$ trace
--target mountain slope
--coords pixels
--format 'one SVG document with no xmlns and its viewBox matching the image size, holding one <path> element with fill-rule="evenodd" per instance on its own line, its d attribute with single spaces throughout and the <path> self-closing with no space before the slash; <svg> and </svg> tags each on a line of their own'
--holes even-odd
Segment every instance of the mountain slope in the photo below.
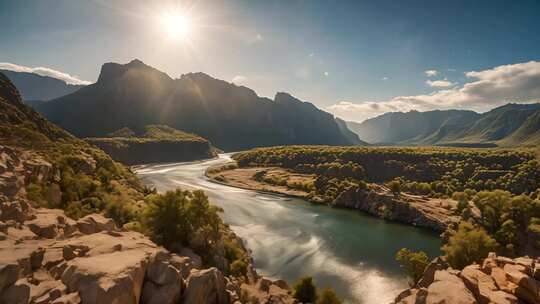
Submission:
<svg viewBox="0 0 540 304">
<path fill-rule="evenodd" d="M 341 119 L 336 117 L 335 120 L 337 124 L 340 129 L 342 134 L 348 138 L 350 142 L 356 145 L 369 145 L 368 143 L 360 139 L 356 133 L 350 130 L 347 124 L 347 122 Z"/>
<path fill-rule="evenodd" d="M 48 102 L 36 107 L 39 111 L 52 121 L 81 137 L 101 136 L 124 127 L 138 129 L 150 124 L 161 124 L 196 134 L 208 139 L 218 147 L 225 150 L 239 150 L 259 146 L 301 144 L 354 145 L 340 130 L 332 115 L 318 109 L 310 103 L 303 102 L 285 93 L 278 93 L 273 100 L 257 96 L 253 90 L 216 79 L 202 73 L 192 73 L 183 75 L 178 79 L 173 79 L 164 73 L 146 65 L 140 61 L 135 60 L 127 64 L 107 63 L 103 65 L 98 81 L 71 94 Z"/>
<path fill-rule="evenodd" d="M 367 141 L 373 143 L 386 143 L 402 145 L 435 145 L 482 146 L 489 145 L 496 146 L 533 145 L 538 142 L 539 127 L 537 122 L 540 109 L 540 104 L 508 104 L 481 114 L 472 111 L 454 110 L 420 112 L 414 111 L 405 113 L 401 112 L 386 113 L 377 117 L 365 121 L 361 123 L 346 122 L 350 129 Z"/>
<path fill-rule="evenodd" d="M 43 76 L 32 73 L 22 72 L 18 72 L 7 70 L 0 70 L 2 73 L 10 79 L 20 92 L 24 101 L 31 101 L 35 103 L 37 101 L 45 101 L 63 96 L 72 93 L 81 88 L 85 85 L 74 85 L 68 84 L 61 80 L 51 77 Z"/>
</svg>

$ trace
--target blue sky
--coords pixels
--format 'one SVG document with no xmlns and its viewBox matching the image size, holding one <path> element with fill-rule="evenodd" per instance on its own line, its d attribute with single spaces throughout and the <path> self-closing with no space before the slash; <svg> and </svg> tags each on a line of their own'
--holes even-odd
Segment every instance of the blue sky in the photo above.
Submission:
<svg viewBox="0 0 540 304">
<path fill-rule="evenodd" d="M 469 108 L 482 111 L 506 101 L 529 102 L 538 100 L 536 82 L 537 63 L 540 59 L 540 38 L 538 20 L 540 13 L 540 1 L 469 1 L 418 1 L 315 1 L 304 0 L 288 1 L 138 1 L 67 1 L 54 0 L 31 1 L 0 1 L 0 62 L 29 67 L 45 67 L 73 75 L 84 80 L 95 81 L 104 62 L 125 62 L 138 58 L 176 78 L 183 73 L 201 71 L 218 78 L 243 84 L 255 90 L 259 95 L 271 97 L 278 91 L 285 91 L 347 119 L 360 120 L 388 110 L 428 110 L 434 108 Z M 496 85 L 516 73 L 530 78 L 510 80 L 513 85 L 530 88 L 530 94 L 513 98 L 514 91 L 506 91 L 501 95 L 476 97 L 477 87 L 467 88 L 468 83 L 491 81 Z M 187 39 L 171 39 L 161 21 L 170 11 L 178 11 L 189 17 L 191 30 Z M 426 70 L 436 70 L 436 75 L 426 76 Z M 465 75 L 471 71 L 486 73 Z M 502 74 L 492 75 L 491 70 Z M 503 65 L 508 68 L 495 70 Z"/>
</svg>

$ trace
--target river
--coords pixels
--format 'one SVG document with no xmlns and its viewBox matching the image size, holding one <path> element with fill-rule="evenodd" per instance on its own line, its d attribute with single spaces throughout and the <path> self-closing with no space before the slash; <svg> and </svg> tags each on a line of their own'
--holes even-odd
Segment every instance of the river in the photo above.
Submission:
<svg viewBox="0 0 540 304">
<path fill-rule="evenodd" d="M 393 223 L 353 211 L 313 205 L 302 200 L 263 194 L 254 191 L 235 188 L 211 182 L 203 175 L 207 167 L 229 161 L 230 157 L 224 153 L 219 158 L 200 162 L 176 163 L 138 166 L 135 171 L 145 183 L 156 187 L 159 192 L 180 187 L 186 189 L 201 189 L 205 191 L 212 203 L 223 208 L 222 218 L 244 240 L 251 251 L 257 271 L 264 276 L 283 279 L 291 284 L 302 275 L 311 275 L 319 287 L 331 286 L 348 303 L 389 303 L 399 292 L 407 287 L 407 281 L 402 271 L 394 260 L 395 252 L 404 246 L 412 250 L 425 250 L 431 258 L 440 254 L 441 241 L 436 234 L 414 227 Z"/>
</svg>

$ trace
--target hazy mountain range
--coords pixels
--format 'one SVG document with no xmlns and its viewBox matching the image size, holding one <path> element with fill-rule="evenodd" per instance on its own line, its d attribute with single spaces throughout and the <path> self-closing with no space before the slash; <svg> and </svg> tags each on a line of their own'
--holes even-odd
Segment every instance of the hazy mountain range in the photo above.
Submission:
<svg viewBox="0 0 540 304">
<path fill-rule="evenodd" d="M 510 103 L 482 114 L 471 111 L 463 110 L 439 110 L 423 112 L 411 111 L 406 113 L 400 112 L 391 112 L 366 120 L 361 123 L 347 122 L 347 126 L 361 138 L 366 141 L 373 144 L 428 145 L 477 146 L 501 146 L 534 145 L 540 144 L 540 104 L 514 104 Z"/>
<path fill-rule="evenodd" d="M 51 121 L 80 137 L 99 137 L 124 127 L 135 129 L 151 124 L 167 125 L 179 130 L 197 134 L 208 139 L 218 147 L 226 151 L 239 150 L 259 146 L 302 144 L 350 145 L 361 143 L 357 136 L 351 132 L 344 134 L 332 115 L 317 108 L 311 103 L 301 101 L 286 93 L 278 93 L 273 100 L 258 96 L 253 90 L 217 79 L 203 73 L 191 73 L 183 75 L 178 79 L 173 79 L 166 74 L 145 64 L 137 59 L 127 64 L 107 63 L 103 65 L 97 82 L 82 88 L 71 94 L 39 104 L 34 104 L 35 108 Z"/>
<path fill-rule="evenodd" d="M 83 85 L 73 85 L 52 77 L 38 75 L 34 73 L 12 71 L 0 69 L 0 72 L 7 76 L 18 89 L 21 92 L 22 98 L 25 102 L 31 105 L 40 101 L 45 101 L 60 97 L 74 92 L 85 86 Z"/>
</svg>

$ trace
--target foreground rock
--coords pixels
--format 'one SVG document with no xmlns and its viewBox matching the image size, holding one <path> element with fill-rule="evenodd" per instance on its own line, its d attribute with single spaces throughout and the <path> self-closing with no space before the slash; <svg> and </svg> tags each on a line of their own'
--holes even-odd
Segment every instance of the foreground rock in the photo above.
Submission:
<svg viewBox="0 0 540 304">
<path fill-rule="evenodd" d="M 244 278 L 225 277 L 217 268 L 202 269 L 199 257 L 190 252 L 188 257 L 173 254 L 158 246 L 139 233 L 118 229 L 111 220 L 97 214 L 89 215 L 76 221 L 69 218 L 60 210 L 37 208 L 24 199 L 10 199 L 0 195 L 0 303 L 119 303 L 214 303 L 218 304 L 238 303 L 242 298 L 258 300 L 253 303 L 294 303 L 286 285 L 261 278 L 253 271 Z"/>
<path fill-rule="evenodd" d="M 431 263 L 427 268 L 423 277 L 416 286 L 403 292 L 395 299 L 395 303 L 435 304 L 456 303 L 467 304 L 471 303 L 486 304 L 490 303 L 497 304 L 540 303 L 540 260 L 524 257 L 513 259 L 497 256 L 492 252 L 484 261 L 482 265 L 469 265 L 460 271 L 452 269 L 439 259 Z"/>
</svg>

